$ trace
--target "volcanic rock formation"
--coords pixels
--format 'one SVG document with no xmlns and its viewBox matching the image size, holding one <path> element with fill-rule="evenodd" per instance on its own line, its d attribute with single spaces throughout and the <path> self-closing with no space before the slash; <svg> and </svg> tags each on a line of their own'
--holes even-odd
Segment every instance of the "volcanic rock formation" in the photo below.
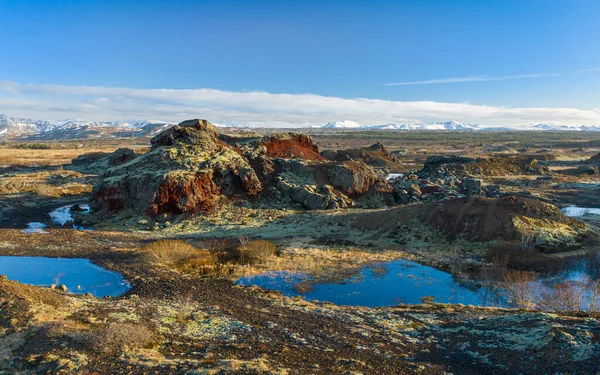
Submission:
<svg viewBox="0 0 600 375">
<path fill-rule="evenodd" d="M 187 120 L 157 135 L 151 141 L 152 146 L 150 151 L 137 157 L 129 162 L 110 169 L 104 174 L 102 182 L 94 190 L 94 202 L 97 210 L 111 212 L 129 209 L 135 211 L 144 211 L 150 215 L 210 212 L 222 195 L 241 195 L 256 196 L 263 187 L 255 172 L 239 151 L 219 140 L 215 127 L 206 120 Z"/>
<path fill-rule="evenodd" d="M 230 137 L 219 137 L 215 127 L 207 121 L 198 119 L 185 121 L 164 131 L 152 138 L 150 151 L 139 156 L 119 149 L 113 154 L 99 158 L 106 169 L 101 182 L 94 190 L 94 209 L 100 213 L 112 213 L 125 210 L 151 215 L 177 215 L 185 213 L 212 212 L 223 198 L 246 200 L 269 195 L 269 202 L 283 204 L 299 204 L 308 209 L 331 209 L 352 206 L 355 199 L 370 192 L 391 192 L 391 186 L 384 180 L 378 177 L 370 166 L 360 162 L 328 162 L 320 155 L 318 147 L 308 135 L 289 133 L 274 134 L 254 141 L 243 141 Z"/>
<path fill-rule="evenodd" d="M 376 143 L 368 147 L 355 149 L 347 149 L 334 151 L 330 150 L 324 151 L 320 154 L 327 159 L 334 161 L 360 161 L 375 168 L 384 168 L 390 170 L 398 170 L 402 167 L 397 159 L 392 156 L 381 143 Z"/>
</svg>

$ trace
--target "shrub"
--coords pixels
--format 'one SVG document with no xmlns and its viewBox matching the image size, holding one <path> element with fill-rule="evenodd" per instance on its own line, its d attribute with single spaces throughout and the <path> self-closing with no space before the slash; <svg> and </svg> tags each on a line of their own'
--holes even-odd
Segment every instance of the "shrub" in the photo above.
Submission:
<svg viewBox="0 0 600 375">
<path fill-rule="evenodd" d="M 240 244 L 233 249 L 233 255 L 236 261 L 243 264 L 255 264 L 264 262 L 269 258 L 277 254 L 277 248 L 275 244 L 266 240 L 251 240 L 253 241 L 248 241 L 244 244 Z"/>
<path fill-rule="evenodd" d="M 509 270 L 504 273 L 503 278 L 503 287 L 508 293 L 512 304 L 518 307 L 532 309 L 536 307 L 538 302 L 538 293 L 536 283 L 538 276 L 536 273 L 523 271 Z"/>
<path fill-rule="evenodd" d="M 536 247 L 539 243 L 539 236 L 534 233 L 530 233 L 526 234 L 522 234 L 519 249 L 521 252 L 529 254 L 534 252 Z"/>
<path fill-rule="evenodd" d="M 198 249 L 186 242 L 177 240 L 160 240 L 147 245 L 142 249 L 147 253 L 151 260 L 165 264 L 174 264 L 192 257 L 194 256 Z"/>
<path fill-rule="evenodd" d="M 502 281 L 505 273 L 507 269 L 508 260 L 508 256 L 504 255 L 504 256 L 498 254 L 493 256 L 488 264 L 483 265 L 480 272 L 480 276 L 485 282 L 490 283 L 498 281 Z"/>
<path fill-rule="evenodd" d="M 123 351 L 150 347 L 154 343 L 155 337 L 154 333 L 147 327 L 139 324 L 125 323 L 110 323 L 102 329 L 92 334 L 90 338 L 92 345 L 98 350 L 110 353 L 117 353 Z"/>
<path fill-rule="evenodd" d="M 185 272 L 192 273 L 206 274 L 219 273 L 221 268 L 218 263 L 218 259 L 216 255 L 207 250 L 197 248 L 186 242 L 178 240 L 161 240 L 146 245 L 143 249 L 146 253 L 150 261 L 154 261 L 166 265 L 170 266 Z"/>
<path fill-rule="evenodd" d="M 550 310 L 558 313 L 562 313 L 583 310 L 583 300 L 587 288 L 584 286 L 588 283 L 581 283 L 570 281 L 566 281 L 557 284 L 550 288 L 545 288 L 541 291 L 540 296 L 539 308 L 546 310 Z"/>
</svg>

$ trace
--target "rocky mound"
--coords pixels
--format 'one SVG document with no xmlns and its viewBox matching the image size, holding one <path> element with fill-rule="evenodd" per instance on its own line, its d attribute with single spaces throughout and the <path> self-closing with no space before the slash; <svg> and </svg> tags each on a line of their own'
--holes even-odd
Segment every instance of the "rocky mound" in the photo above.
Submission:
<svg viewBox="0 0 600 375">
<path fill-rule="evenodd" d="M 339 150 L 335 151 L 331 150 L 322 151 L 322 156 L 333 161 L 360 161 L 375 168 L 384 168 L 395 171 L 401 170 L 402 167 L 397 159 L 390 154 L 381 143 L 377 143 L 365 148 Z"/>
<path fill-rule="evenodd" d="M 208 212 L 214 208 L 221 195 L 257 195 L 262 189 L 262 184 L 246 159 L 233 147 L 219 140 L 215 127 L 206 120 L 189 120 L 171 128 L 152 138 L 150 151 L 126 163 L 110 169 L 104 174 L 102 182 L 94 190 L 94 204 L 97 211 L 112 212 L 129 209 L 138 212 L 143 211 L 151 215 Z"/>
<path fill-rule="evenodd" d="M 337 163 L 333 162 L 313 163 L 297 159 L 293 160 L 275 159 L 275 195 L 282 200 L 290 199 L 294 202 L 302 205 L 308 209 L 343 208 L 354 205 L 354 200 L 369 194 L 379 194 L 387 192 L 391 194 L 391 186 L 383 179 L 379 178 L 371 167 L 359 162 L 347 162 Z M 388 199 L 387 204 L 394 203 Z"/>
<path fill-rule="evenodd" d="M 420 178 L 429 178 L 433 177 L 442 178 L 454 176 L 460 177 L 477 176 L 498 176 L 521 175 L 544 175 L 552 173 L 546 166 L 539 166 L 537 157 L 527 156 L 514 156 L 483 158 L 477 159 L 458 156 L 432 156 L 427 159 L 422 170 L 417 173 Z"/>
<path fill-rule="evenodd" d="M 509 196 L 501 198 L 488 198 L 477 196 L 472 196 L 416 205 L 407 205 L 381 211 L 357 213 L 347 216 L 343 223 L 349 222 L 352 227 L 361 231 L 376 232 L 379 237 L 395 238 L 400 243 L 410 237 L 427 240 L 427 236 L 438 237 L 451 241 L 464 240 L 475 243 L 493 241 L 497 244 L 509 244 L 517 248 L 523 246 L 525 251 L 535 249 L 545 252 L 560 252 L 574 250 L 593 243 L 597 243 L 598 237 L 596 230 L 580 221 L 563 215 L 557 207 L 534 199 L 517 196 Z M 486 249 L 491 245 L 485 244 Z"/>
<path fill-rule="evenodd" d="M 531 245 L 548 252 L 563 251 L 580 247 L 587 238 L 596 235 L 590 228 L 580 221 L 563 215 L 556 206 L 533 199 L 513 196 L 499 199 L 491 199 L 479 197 L 473 197 L 449 200 L 431 205 L 420 211 L 419 219 L 428 223 L 443 233 L 450 239 L 463 238 L 470 241 L 513 240 L 523 240 L 532 241 Z"/>
<path fill-rule="evenodd" d="M 391 187 L 385 180 L 378 178 L 372 167 L 360 162 L 329 162 L 320 156 L 318 147 L 308 135 L 289 133 L 276 134 L 252 141 L 219 136 L 214 126 L 207 121 L 198 119 L 183 122 L 166 130 L 152 138 L 150 151 L 138 157 L 120 149 L 111 155 L 99 157 L 96 163 L 102 160 L 105 170 L 102 181 L 94 190 L 94 210 L 99 213 L 112 213 L 127 210 L 140 214 L 145 213 L 151 216 L 188 214 L 212 212 L 223 198 L 243 200 L 264 197 L 266 203 L 278 205 L 299 205 L 308 209 L 331 209 L 352 206 L 359 199 L 368 194 L 391 194 Z"/>
<path fill-rule="evenodd" d="M 587 160 L 586 164 L 597 165 L 599 165 L 600 167 L 600 153 L 593 156 Z"/>
<path fill-rule="evenodd" d="M 83 154 L 73 159 L 71 165 L 67 166 L 67 169 L 74 170 L 81 173 L 85 173 L 102 174 L 106 169 L 127 163 L 138 156 L 133 150 L 126 148 L 121 148 L 112 153 L 96 152 Z"/>
</svg>

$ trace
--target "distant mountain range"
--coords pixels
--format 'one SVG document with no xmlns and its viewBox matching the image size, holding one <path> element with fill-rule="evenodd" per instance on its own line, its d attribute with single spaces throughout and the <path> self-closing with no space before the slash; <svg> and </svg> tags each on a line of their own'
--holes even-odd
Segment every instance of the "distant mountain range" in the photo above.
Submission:
<svg viewBox="0 0 600 375">
<path fill-rule="evenodd" d="M 95 137 L 113 137 L 122 136 L 124 132 L 129 136 L 152 136 L 169 127 L 176 123 L 166 122 L 142 120 L 92 121 L 77 119 L 73 119 L 58 121 L 40 120 L 14 117 L 10 117 L 4 114 L 0 114 L 0 137 L 5 136 L 21 136 L 33 140 L 48 140 L 75 139 Z"/>
<path fill-rule="evenodd" d="M 38 120 L 24 118 L 10 117 L 0 113 L 0 137 L 15 136 L 32 140 L 55 140 L 112 137 L 137 137 L 152 136 L 174 125 L 174 122 L 141 120 L 93 121 L 74 119 L 60 121 Z M 488 127 L 475 124 L 464 124 L 456 121 L 404 123 L 400 124 L 362 125 L 353 121 L 345 120 L 327 123 L 323 125 L 307 124 L 295 124 L 283 122 L 267 122 L 255 121 L 224 124 L 220 123 L 214 124 L 220 127 L 251 128 L 313 128 L 345 130 L 387 130 L 420 131 L 513 131 L 519 130 L 536 131 L 600 131 L 600 126 L 579 126 L 544 124 L 538 124 L 500 127 Z"/>
<path fill-rule="evenodd" d="M 361 125 L 352 121 L 342 121 L 338 122 L 331 122 L 326 124 L 321 128 L 334 129 L 353 129 L 376 130 L 417 130 L 421 131 L 434 130 L 484 130 L 476 125 L 463 124 L 455 121 L 441 122 L 418 123 L 402 124 L 393 124 L 393 123 L 378 125 Z"/>
</svg>

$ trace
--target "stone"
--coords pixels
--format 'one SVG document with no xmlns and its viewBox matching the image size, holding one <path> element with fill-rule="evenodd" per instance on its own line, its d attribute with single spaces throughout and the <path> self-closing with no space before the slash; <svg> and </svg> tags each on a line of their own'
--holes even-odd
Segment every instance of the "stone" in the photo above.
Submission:
<svg viewBox="0 0 600 375">
<path fill-rule="evenodd" d="M 467 192 L 478 192 L 481 188 L 482 184 L 481 180 L 473 178 L 468 178 L 463 180 L 463 186 Z"/>
<path fill-rule="evenodd" d="M 373 168 L 363 163 L 346 161 L 334 165 L 327 169 L 327 174 L 331 182 L 331 185 L 346 195 L 362 195 L 369 191 L 380 179 L 373 170 Z"/>
<path fill-rule="evenodd" d="M 418 196 L 422 195 L 422 194 L 421 190 L 417 184 L 411 184 L 408 189 L 408 193 L 412 196 Z"/>
</svg>

